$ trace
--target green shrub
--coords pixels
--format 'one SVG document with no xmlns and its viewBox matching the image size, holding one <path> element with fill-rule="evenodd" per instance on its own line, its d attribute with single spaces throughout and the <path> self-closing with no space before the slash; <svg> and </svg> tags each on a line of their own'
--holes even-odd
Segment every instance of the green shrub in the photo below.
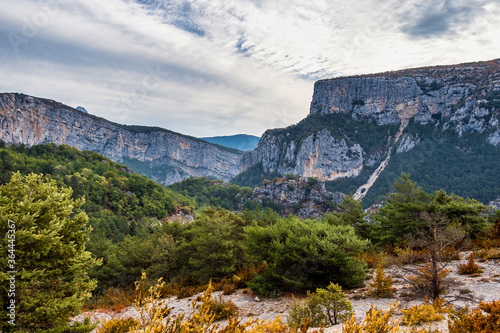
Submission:
<svg viewBox="0 0 500 333">
<path fill-rule="evenodd" d="M 230 318 L 236 316 L 238 312 L 235 304 L 230 300 L 225 300 L 220 296 L 215 299 L 211 298 L 210 301 L 207 301 L 208 303 L 209 312 L 214 315 L 214 320 L 217 321 Z"/>
<path fill-rule="evenodd" d="M 331 283 L 326 289 L 320 288 L 316 289 L 316 292 L 311 294 L 308 292 L 306 301 L 302 302 L 297 302 L 295 298 L 289 310 L 288 323 L 291 328 L 297 328 L 302 326 L 306 323 L 312 327 L 324 327 L 336 325 L 345 321 L 345 319 L 353 314 L 352 306 L 339 285 Z"/>
<path fill-rule="evenodd" d="M 353 287 L 362 283 L 366 277 L 366 264 L 356 256 L 368 247 L 369 241 L 360 239 L 352 226 L 344 225 L 333 225 L 322 219 L 301 220 L 293 215 L 279 220 L 271 226 L 252 226 L 246 228 L 247 234 L 248 254 L 254 258 L 273 263 L 265 273 L 255 275 L 249 285 L 254 291 L 261 295 L 276 295 L 278 291 L 300 291 L 313 290 L 319 287 L 327 285 L 332 281 L 346 287 Z"/>
</svg>

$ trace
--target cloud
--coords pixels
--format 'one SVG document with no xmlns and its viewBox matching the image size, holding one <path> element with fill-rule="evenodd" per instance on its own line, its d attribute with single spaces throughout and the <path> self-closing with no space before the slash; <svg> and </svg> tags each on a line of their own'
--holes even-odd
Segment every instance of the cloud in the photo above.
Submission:
<svg viewBox="0 0 500 333">
<path fill-rule="evenodd" d="M 314 80 L 336 76 L 393 70 L 409 67 L 491 59 L 498 57 L 500 28 L 499 19 L 500 5 L 493 2 L 443 3 L 437 10 L 431 3 L 408 0 L 311 1 L 301 0 L 278 1 L 242 0 L 135 0 L 43 0 L 3 0 L 0 15 L 0 71 L 8 80 L 0 80 L 0 91 L 16 91 L 57 100 L 73 106 L 82 105 L 91 113 L 122 123 L 159 126 L 195 136 L 208 136 L 243 133 L 259 135 L 268 128 L 283 127 L 297 122 L 308 114 Z M 464 8 L 468 6 L 478 8 L 470 14 Z M 414 39 L 414 36 L 434 36 L 430 39 Z M 13 45 L 12 36 L 18 38 Z"/>
<path fill-rule="evenodd" d="M 413 37 L 422 38 L 428 38 L 441 36 L 445 34 L 455 33 L 462 29 L 466 29 L 471 23 L 485 11 L 483 6 L 489 2 L 483 0 L 475 1 L 446 0 L 441 1 L 430 0 L 418 2 L 404 17 L 405 21 L 410 21 L 401 28 L 403 32 Z"/>
</svg>

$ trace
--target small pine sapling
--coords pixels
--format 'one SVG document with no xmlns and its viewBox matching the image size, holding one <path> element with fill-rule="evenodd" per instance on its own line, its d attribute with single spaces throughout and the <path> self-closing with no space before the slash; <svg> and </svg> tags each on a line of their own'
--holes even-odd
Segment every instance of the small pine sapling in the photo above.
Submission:
<svg viewBox="0 0 500 333">
<path fill-rule="evenodd" d="M 372 282 L 369 283 L 369 295 L 378 298 L 389 298 L 393 296 L 393 291 L 392 287 L 393 281 L 390 275 L 386 273 L 382 265 L 383 264 L 379 264 L 376 270 L 375 275 Z"/>
</svg>

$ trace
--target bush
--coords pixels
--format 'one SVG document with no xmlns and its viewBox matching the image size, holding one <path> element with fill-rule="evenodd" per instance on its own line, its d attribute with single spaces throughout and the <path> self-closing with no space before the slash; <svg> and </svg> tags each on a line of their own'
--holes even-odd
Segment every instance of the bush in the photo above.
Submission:
<svg viewBox="0 0 500 333">
<path fill-rule="evenodd" d="M 326 289 L 318 288 L 315 293 L 311 294 L 308 291 L 308 297 L 306 301 L 301 303 L 294 301 L 289 311 L 288 323 L 290 327 L 294 328 L 303 327 L 307 325 L 314 327 L 319 327 L 332 326 L 345 321 L 345 319 L 353 314 L 352 306 L 339 285 L 331 283 Z"/>
<path fill-rule="evenodd" d="M 132 318 L 126 319 L 111 319 L 105 322 L 97 331 L 97 333 L 121 333 L 128 332 L 134 329 L 138 329 L 140 325 L 139 322 Z"/>
<path fill-rule="evenodd" d="M 377 309 L 372 306 L 369 311 L 367 311 L 365 319 L 361 322 L 356 322 L 354 315 L 346 319 L 346 323 L 342 327 L 342 332 L 347 333 L 378 332 L 383 333 L 394 333 L 399 332 L 399 321 L 393 318 L 393 317 L 397 310 L 399 304 L 392 302 L 389 310 L 385 311 Z"/>
<path fill-rule="evenodd" d="M 385 298 L 389 298 L 393 296 L 392 283 L 393 282 L 391 277 L 389 274 L 385 274 L 385 271 L 382 265 L 383 264 L 379 264 L 376 271 L 372 282 L 369 283 L 369 288 L 368 295 L 378 298 L 380 297 Z"/>
<path fill-rule="evenodd" d="M 238 312 L 235 304 L 230 300 L 225 301 L 220 295 L 217 299 L 209 298 L 211 299 L 202 299 L 208 306 L 208 311 L 214 315 L 214 320 L 217 321 L 230 318 L 236 316 Z"/>
<path fill-rule="evenodd" d="M 450 333 L 474 332 L 489 333 L 499 332 L 500 328 L 500 300 L 496 301 L 493 301 L 489 303 L 481 302 L 478 308 L 471 312 L 467 311 L 453 314 L 448 321 L 448 328 Z"/>
<path fill-rule="evenodd" d="M 247 232 L 248 254 L 253 258 L 273 263 L 265 273 L 255 275 L 249 285 L 251 289 L 261 295 L 275 295 L 280 291 L 300 291 L 313 290 L 333 282 L 346 287 L 353 287 L 362 283 L 366 277 L 366 264 L 356 256 L 368 247 L 369 241 L 360 239 L 352 226 L 342 225 L 330 225 L 327 221 L 319 220 L 301 220 L 294 216 L 281 219 L 271 226 L 253 226 L 245 228 Z"/>
<path fill-rule="evenodd" d="M 476 274 L 481 273 L 483 272 L 479 265 L 476 264 L 474 260 L 474 253 L 472 253 L 467 257 L 468 261 L 466 264 L 462 264 L 458 265 L 458 270 L 460 274 Z"/>
<path fill-rule="evenodd" d="M 321 306 L 319 302 L 319 298 L 315 297 L 308 292 L 307 294 L 308 296 L 306 300 L 302 302 L 297 301 L 295 297 L 293 302 L 290 306 L 288 310 L 288 314 L 287 321 L 288 325 L 292 328 L 296 328 L 302 326 L 306 324 L 311 327 L 322 327 L 325 325 L 326 319 L 325 315 Z"/>
<path fill-rule="evenodd" d="M 436 310 L 432 304 L 421 304 L 419 305 L 415 305 L 408 309 L 402 309 L 401 311 L 403 314 L 402 323 L 409 325 L 415 325 L 426 322 L 439 321 L 445 318 Z"/>
</svg>

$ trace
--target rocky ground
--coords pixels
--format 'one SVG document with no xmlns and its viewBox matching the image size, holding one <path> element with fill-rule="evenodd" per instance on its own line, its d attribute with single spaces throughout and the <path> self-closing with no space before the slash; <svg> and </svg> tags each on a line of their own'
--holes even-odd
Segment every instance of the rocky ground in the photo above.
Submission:
<svg viewBox="0 0 500 333">
<path fill-rule="evenodd" d="M 451 271 L 449 275 L 452 284 L 444 298 L 452 302 L 455 307 L 461 307 L 468 306 L 473 309 L 480 301 L 500 300 L 500 259 L 478 262 L 484 272 L 477 276 L 459 275 L 457 266 L 466 262 L 466 257 L 469 253 L 463 252 L 460 260 L 452 261 L 447 268 Z M 346 291 L 353 306 L 357 318 L 362 319 L 371 306 L 386 310 L 390 307 L 391 302 L 396 301 L 400 302 L 400 307 L 406 308 L 423 301 L 407 296 L 411 293 L 409 287 L 403 280 L 404 272 L 400 267 L 393 266 L 385 271 L 391 274 L 394 280 L 395 296 L 390 299 L 367 297 L 367 287 Z M 260 299 L 248 289 L 242 289 L 231 295 L 223 296 L 224 299 L 230 299 L 236 304 L 241 318 L 253 317 L 260 319 L 274 319 L 278 316 L 286 320 L 288 307 L 293 301 L 293 295 L 288 295 L 276 300 Z M 85 313 L 74 319 L 79 320 L 90 315 L 93 322 L 100 320 L 102 322 L 112 318 L 121 318 L 138 317 L 138 313 L 134 308 L 130 307 L 118 313 L 114 313 L 98 310 Z M 180 299 L 173 297 L 167 300 L 172 310 L 171 314 L 189 313 L 191 309 L 191 301 L 199 295 L 188 298 Z M 447 323 L 445 320 L 428 326 L 432 329 L 439 329 L 446 333 Z M 341 332 L 341 325 L 326 329 L 325 332 Z M 215 292 L 214 296 L 218 297 L 222 292 Z"/>
</svg>

